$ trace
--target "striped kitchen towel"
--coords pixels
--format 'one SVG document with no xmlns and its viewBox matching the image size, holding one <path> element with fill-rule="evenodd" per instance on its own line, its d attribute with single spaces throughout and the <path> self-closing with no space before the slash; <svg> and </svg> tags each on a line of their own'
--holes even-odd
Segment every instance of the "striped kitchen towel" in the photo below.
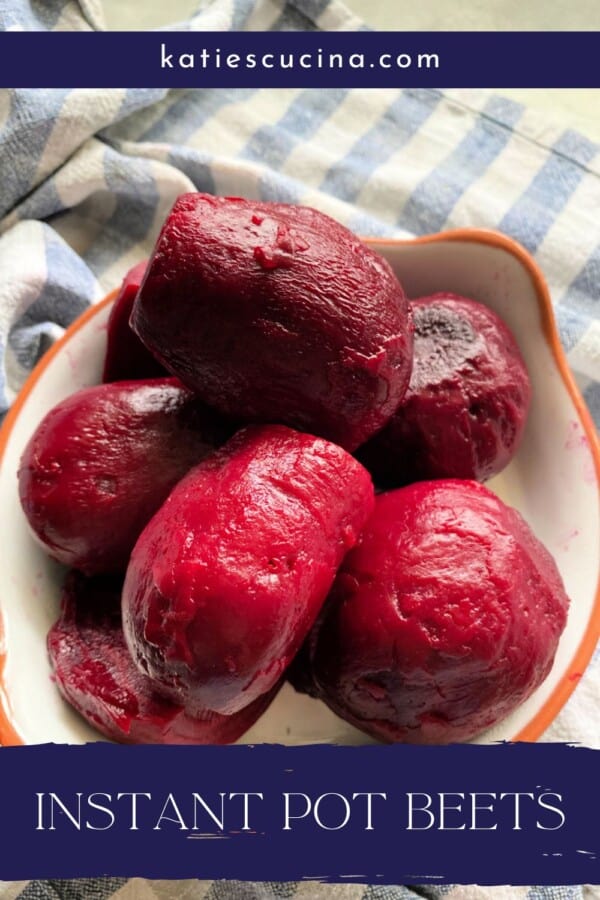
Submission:
<svg viewBox="0 0 600 900">
<path fill-rule="evenodd" d="M 536 900 L 598 900 L 600 893 L 595 887 L 564 886 L 556 887 L 491 887 L 469 886 L 423 887 L 413 888 L 389 886 L 333 885 L 320 885 L 313 882 L 257 883 L 230 881 L 205 882 L 192 880 L 172 881 L 115 878 L 37 881 L 0 884 L 0 900 L 443 900 Z"/>
<path fill-rule="evenodd" d="M 32 366 L 75 317 L 117 285 L 127 269 L 150 252 L 161 223 L 178 193 L 197 190 L 317 206 L 361 234 L 407 236 L 465 226 L 496 228 L 517 239 L 534 254 L 549 281 L 564 347 L 597 425 L 600 419 L 600 146 L 517 103 L 482 90 L 145 90 L 39 90 L 4 91 L 0 98 L 0 417 L 6 412 Z M 102 879 L 0 885 L 0 899 L 114 897 L 123 900 L 310 898 L 344 900 L 414 900 L 418 897 L 478 900 L 485 897 L 569 900 L 593 894 L 594 888 L 419 888 L 184 882 Z M 180 28 L 197 29 L 360 29 L 363 25 L 335 0 L 214 0 Z M 0 30 L 102 28 L 99 0 L 0 0 Z M 600 662 L 598 651 L 583 680 L 545 738 L 599 746 Z"/>
</svg>

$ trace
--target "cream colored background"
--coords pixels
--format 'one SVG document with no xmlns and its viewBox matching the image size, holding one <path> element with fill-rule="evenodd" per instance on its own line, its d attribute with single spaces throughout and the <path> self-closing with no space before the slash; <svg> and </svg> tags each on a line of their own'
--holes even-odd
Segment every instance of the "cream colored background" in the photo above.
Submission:
<svg viewBox="0 0 600 900">
<path fill-rule="evenodd" d="M 403 4 L 401 0 L 346 0 L 346 5 L 371 26 L 384 30 L 508 30 L 600 30 L 600 0 L 467 0 L 452 3 L 447 0 L 420 0 L 416 3 Z M 594 140 L 600 141 L 600 90 L 513 89 L 504 91 L 498 84 L 498 91 L 519 101 L 542 110 L 568 127 L 578 128 Z M 113 29 L 137 29 L 159 26 L 186 18 L 201 5 L 197 0 L 102 0 L 108 28 Z M 568 65 L 568 62 L 557 61 L 557 65 Z"/>
</svg>

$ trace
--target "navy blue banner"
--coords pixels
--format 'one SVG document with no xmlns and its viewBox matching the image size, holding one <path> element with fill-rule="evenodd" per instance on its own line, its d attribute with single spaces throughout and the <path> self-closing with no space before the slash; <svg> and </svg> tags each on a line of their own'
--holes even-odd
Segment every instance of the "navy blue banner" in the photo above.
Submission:
<svg viewBox="0 0 600 900">
<path fill-rule="evenodd" d="M 426 884 L 466 883 L 556 885 L 600 882 L 600 751 L 555 744 L 429 747 L 391 746 L 339 747 L 326 745 L 292 748 L 265 745 L 254 747 L 129 747 L 94 743 L 80 747 L 52 746 L 0 749 L 1 825 L 0 880 L 110 875 L 158 878 L 235 878 L 245 880 L 280 880 L 319 879 L 343 882 Z"/>
<path fill-rule="evenodd" d="M 327 87 L 480 87 L 499 88 L 522 87 L 600 87 L 600 32 L 316 32 L 158 32 L 50 33 L 25 32 L 0 34 L 0 87 L 250 87 L 322 88 Z"/>
</svg>

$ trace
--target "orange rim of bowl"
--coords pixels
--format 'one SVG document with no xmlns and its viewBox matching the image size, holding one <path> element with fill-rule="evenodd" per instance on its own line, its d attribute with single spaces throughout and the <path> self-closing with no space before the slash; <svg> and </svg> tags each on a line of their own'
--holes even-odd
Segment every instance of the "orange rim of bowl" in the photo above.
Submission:
<svg viewBox="0 0 600 900">
<path fill-rule="evenodd" d="M 542 272 L 530 254 L 517 242 L 498 232 L 487 230 L 466 228 L 403 240 L 388 238 L 364 238 L 365 242 L 374 247 L 396 244 L 421 244 L 451 241 L 455 242 L 483 244 L 509 253 L 522 264 L 530 276 L 538 302 L 544 336 L 550 348 L 564 385 L 573 403 L 587 439 L 594 462 L 597 486 L 600 485 L 600 444 L 593 421 L 574 379 L 561 344 L 548 289 Z M 600 571 L 594 601 L 585 632 L 566 670 L 540 709 L 511 740 L 532 742 L 538 739 L 554 720 L 574 690 L 591 658 L 600 635 Z M 78 331 L 104 308 L 112 303 L 117 293 L 116 289 L 100 302 L 90 307 L 67 329 L 65 333 L 45 354 L 29 376 L 7 415 L 0 432 L 0 467 L 15 422 L 33 389 L 53 359 Z M 0 745 L 20 745 L 24 743 L 13 725 L 9 698 L 4 681 L 7 649 L 4 645 L 0 658 Z M 0 646 L 3 646 L 4 633 L 0 614 Z"/>
</svg>

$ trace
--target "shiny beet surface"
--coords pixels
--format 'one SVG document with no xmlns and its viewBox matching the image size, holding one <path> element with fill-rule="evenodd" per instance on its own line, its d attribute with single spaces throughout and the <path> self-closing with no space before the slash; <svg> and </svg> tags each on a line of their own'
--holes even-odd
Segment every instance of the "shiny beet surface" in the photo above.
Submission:
<svg viewBox="0 0 600 900">
<path fill-rule="evenodd" d="M 423 482 L 376 497 L 376 506 L 356 548 L 345 558 L 325 609 L 321 626 L 305 646 L 312 663 L 312 693 L 322 698 L 332 710 L 369 734 L 383 740 L 422 743 L 466 741 L 509 714 L 538 687 L 550 671 L 559 638 L 566 623 L 568 599 L 554 561 L 517 512 L 506 506 L 484 486 L 472 481 L 442 480 Z M 305 687 L 306 670 L 293 680 L 297 687 Z"/>
<path fill-rule="evenodd" d="M 106 383 L 124 380 L 152 378 L 167 374 L 164 368 L 151 354 L 130 327 L 129 322 L 135 298 L 147 267 L 148 260 L 144 260 L 131 269 L 124 278 L 120 291 L 113 304 L 107 326 L 107 347 L 102 380 Z"/>
<path fill-rule="evenodd" d="M 451 294 L 437 294 L 413 301 L 414 337 L 414 365 L 409 387 L 399 408 L 387 426 L 358 451 L 357 456 L 371 472 L 377 484 L 383 487 L 394 487 L 414 481 L 450 477 L 485 480 L 502 470 L 511 460 L 518 447 L 525 427 L 531 392 L 527 370 L 512 334 L 496 314 L 482 304 Z"/>
<path fill-rule="evenodd" d="M 33 532 L 54 559 L 90 574 L 124 571 L 136 540 L 144 527 L 183 475 L 229 436 L 219 419 L 174 378 L 143 381 L 119 382 L 83 389 L 64 400 L 47 414 L 26 447 L 19 470 L 19 491 L 22 506 Z"/>
<path fill-rule="evenodd" d="M 354 544 L 373 507 L 373 487 L 367 472 L 343 449 L 324 440 L 279 425 L 247 428 L 188 474 L 144 530 L 132 554 L 123 590 L 123 622 L 126 639 L 139 668 L 159 682 L 165 693 L 189 707 L 232 713 L 246 706 L 277 683 L 308 632 L 328 592 L 343 556 Z"/>
<path fill-rule="evenodd" d="M 405 295 L 387 262 L 334 220 L 310 208 L 190 193 L 179 198 L 163 228 L 133 310 L 132 327 L 160 361 L 211 406 L 250 422 L 279 422 L 326 437 L 350 450 L 358 446 L 385 424 L 400 403 L 409 382 L 412 358 L 412 325 Z"/>
<path fill-rule="evenodd" d="M 257 720 L 274 696 L 273 691 L 234 716 L 223 716 L 210 712 L 193 717 L 187 714 L 183 708 L 157 694 L 150 679 L 139 672 L 133 663 L 123 637 L 120 612 L 121 578 L 104 576 L 89 578 L 75 572 L 70 572 L 63 590 L 61 615 L 48 634 L 48 649 L 56 683 L 63 697 L 94 727 L 107 737 L 117 741 L 130 743 L 219 744 L 235 741 Z"/>
</svg>

